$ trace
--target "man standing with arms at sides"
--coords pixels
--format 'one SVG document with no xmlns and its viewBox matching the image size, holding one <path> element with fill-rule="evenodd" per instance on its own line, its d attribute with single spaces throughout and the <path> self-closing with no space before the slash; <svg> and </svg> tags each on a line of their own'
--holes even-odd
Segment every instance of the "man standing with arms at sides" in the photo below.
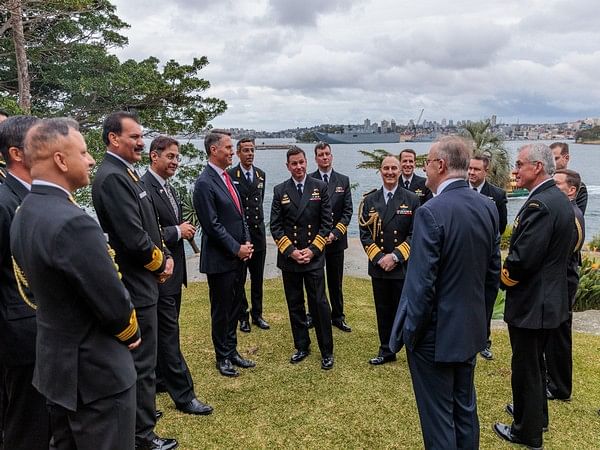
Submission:
<svg viewBox="0 0 600 450">
<path fill-rule="evenodd" d="M 427 185 L 436 196 L 416 211 L 411 255 L 405 282 L 390 342 L 392 350 L 397 351 L 404 342 L 426 449 L 479 449 L 479 425 L 474 378 L 477 353 L 484 347 L 486 338 L 486 304 L 497 291 L 500 260 L 497 210 L 493 202 L 471 190 L 465 180 L 472 152 L 466 142 L 457 136 L 447 136 L 431 146 L 425 165 Z"/>
<path fill-rule="evenodd" d="M 19 292 L 15 278 L 10 247 L 10 228 L 15 212 L 31 188 L 30 167 L 25 163 L 24 144 L 26 132 L 40 120 L 31 116 L 14 116 L 0 124 L 0 152 L 7 164 L 8 174 L 4 183 L 0 185 L 0 380 L 3 400 L 3 422 L 4 448 L 14 450 L 47 450 L 50 438 L 49 417 L 45 398 L 31 385 L 35 362 L 35 350 L 36 328 L 35 310 L 25 303 Z"/>
<path fill-rule="evenodd" d="M 143 342 L 133 353 L 137 373 L 136 406 L 136 449 L 170 450 L 178 445 L 175 439 L 161 438 L 154 433 L 156 421 L 155 392 L 155 372 L 157 357 L 157 304 L 159 294 L 157 284 L 165 282 L 173 273 L 173 261 L 164 245 L 153 201 L 133 164 L 141 160 L 144 147 L 142 129 L 136 117 L 127 111 L 110 114 L 104 121 L 102 138 L 107 147 L 106 155 L 98 170 L 92 186 L 92 199 L 101 227 L 108 235 L 110 245 L 116 251 L 116 261 L 123 275 L 122 279 L 130 294 L 136 310 Z"/>
<path fill-rule="evenodd" d="M 553 177 L 557 187 L 567 196 L 571 204 L 575 218 L 573 226 L 574 241 L 573 250 L 569 257 L 567 268 L 567 278 L 569 305 L 569 317 L 554 332 L 550 333 L 545 349 L 545 358 L 547 374 L 547 388 L 546 395 L 549 400 L 561 400 L 566 401 L 570 400 L 572 392 L 572 314 L 579 282 L 579 267 L 581 263 L 580 251 L 585 239 L 585 226 L 583 214 L 575 202 L 581 182 L 581 178 L 577 172 L 567 169 L 558 169 Z"/>
<path fill-rule="evenodd" d="M 554 158 L 556 171 L 557 170 L 567 169 L 570 159 L 569 148 L 568 144 L 561 142 L 556 142 L 550 145 Z M 581 211 L 585 216 L 588 198 L 588 192 L 585 183 L 581 182 L 575 201 Z"/>
<path fill-rule="evenodd" d="M 278 248 L 277 265 L 282 271 L 284 288 L 296 352 L 291 356 L 290 363 L 295 364 L 305 359 L 310 353 L 310 342 L 309 331 L 306 325 L 306 315 L 304 305 L 304 289 L 306 289 L 308 306 L 309 311 L 312 315 L 321 356 L 321 369 L 326 370 L 332 369 L 334 364 L 331 312 L 325 293 L 324 268 L 325 260 L 324 251 L 332 225 L 331 208 L 327 191 L 327 186 L 324 182 L 306 175 L 306 155 L 302 149 L 294 146 L 287 153 L 287 167 L 291 175 L 290 179 L 274 187 L 274 192 L 270 222 L 271 233 Z"/>
<path fill-rule="evenodd" d="M 263 205 L 266 182 L 265 172 L 253 165 L 255 150 L 254 138 L 244 137 L 237 142 L 237 155 L 240 164 L 228 170 L 230 176 L 239 193 L 254 250 L 251 258 L 245 263 L 250 274 L 251 284 L 251 314 L 253 324 L 264 330 L 270 329 L 269 325 L 262 316 L 263 306 L 263 279 L 266 254 L 266 236 Z M 251 330 L 249 319 L 248 301 L 245 292 L 246 270 L 244 269 L 241 279 L 241 286 L 237 293 L 240 304 L 240 331 L 247 332 Z"/>
<path fill-rule="evenodd" d="M 419 176 L 414 173 L 416 162 L 416 152 L 412 149 L 405 149 L 400 152 L 399 158 L 401 166 L 402 174 L 400 181 L 400 185 L 404 188 L 416 194 L 420 201 L 421 205 L 433 197 L 430 189 L 426 185 L 424 177 Z"/>
<path fill-rule="evenodd" d="M 569 316 L 569 303 L 567 277 L 567 265 L 573 246 L 574 213 L 567 197 L 557 188 L 552 176 L 555 169 L 552 150 L 544 144 L 529 144 L 520 148 L 513 173 L 519 188 L 529 189 L 529 196 L 515 218 L 509 249 L 501 274 L 501 287 L 506 290 L 506 298 L 504 319 L 507 324 L 512 350 L 511 375 L 513 405 L 508 405 L 507 410 L 513 417 L 512 425 L 494 424 L 493 429 L 502 439 L 534 448 L 543 448 L 543 431 L 548 425 L 548 411 L 546 393 L 546 374 L 543 354 L 549 333 L 553 333 Z"/>
<path fill-rule="evenodd" d="M 193 380 L 180 347 L 179 318 L 181 303 L 182 285 L 187 285 L 186 261 L 183 241 L 194 237 L 196 231 L 194 225 L 182 220 L 182 208 L 176 193 L 168 180 L 174 176 L 179 164 L 179 144 L 175 139 L 165 136 L 159 136 L 153 140 L 150 146 L 150 155 L 151 165 L 142 178 L 148 193 L 153 200 L 166 244 L 174 261 L 173 275 L 166 281 L 158 284 L 159 295 L 157 309 L 158 320 L 157 359 L 157 371 L 178 410 L 190 414 L 206 415 L 212 413 L 212 407 L 199 401 L 195 395 Z"/>
<path fill-rule="evenodd" d="M 205 138 L 204 143 L 208 159 L 208 163 L 196 181 L 193 196 L 193 203 L 203 231 L 202 235 L 200 261 L 200 272 L 207 275 L 211 308 L 211 333 L 216 356 L 216 366 L 222 376 L 237 377 L 239 373 L 234 366 L 245 368 L 255 367 L 255 362 L 244 358 L 238 353 L 236 331 L 240 306 L 237 291 L 241 285 L 240 278 L 244 275 L 245 264 L 253 255 L 253 248 L 242 208 L 241 200 L 226 170 L 232 163 L 233 146 L 230 134 L 226 131 L 213 129 Z"/>
<path fill-rule="evenodd" d="M 499 233 L 501 237 L 506 229 L 507 221 L 507 199 L 506 192 L 502 189 L 488 182 L 486 179 L 489 169 L 490 161 L 486 156 L 475 156 L 470 159 L 468 174 L 469 187 L 494 201 L 498 211 L 499 221 Z M 489 304 L 487 314 L 488 326 L 486 347 L 479 353 L 485 360 L 493 360 L 493 355 L 491 348 L 491 321 L 493 313 L 496 295 L 494 298 L 489 298 L 494 302 Z"/>
<path fill-rule="evenodd" d="M 380 169 L 383 185 L 381 189 L 372 191 L 364 196 L 359 209 L 360 240 L 369 259 L 368 272 L 372 280 L 373 295 L 376 312 L 378 333 L 380 342 L 378 355 L 368 360 L 371 365 L 379 365 L 396 360 L 396 352 L 390 350 L 389 343 L 393 322 L 404 283 L 409 256 L 410 256 L 414 214 L 420 204 L 417 196 L 408 190 L 399 188 L 400 164 L 396 156 L 386 156 L 382 162 Z"/>
<path fill-rule="evenodd" d="M 315 178 L 324 181 L 327 185 L 328 194 L 331 206 L 333 224 L 332 229 L 327 238 L 327 244 L 325 248 L 325 266 L 331 311 L 332 324 L 344 332 L 351 332 L 351 327 L 345 322 L 343 294 L 344 252 L 348 247 L 347 232 L 353 211 L 350 184 L 347 176 L 333 170 L 332 164 L 333 158 L 329 144 L 325 143 L 318 143 L 315 147 L 315 161 L 319 169 L 309 175 Z"/>
<path fill-rule="evenodd" d="M 121 281 L 104 236 L 97 223 L 76 204 L 70 193 L 89 184 L 89 173 L 94 163 L 76 123 L 69 119 L 46 119 L 33 126 L 28 133 L 25 142 L 25 157 L 33 179 L 32 189 L 16 213 L 11 229 L 11 246 L 19 290 L 23 295 L 28 287 L 37 305 L 36 358 L 33 385 L 46 398 L 51 418 L 54 449 L 113 450 L 132 449 L 134 445 L 136 372 L 130 351 L 141 343 L 135 312 L 128 292 Z"/>
</svg>

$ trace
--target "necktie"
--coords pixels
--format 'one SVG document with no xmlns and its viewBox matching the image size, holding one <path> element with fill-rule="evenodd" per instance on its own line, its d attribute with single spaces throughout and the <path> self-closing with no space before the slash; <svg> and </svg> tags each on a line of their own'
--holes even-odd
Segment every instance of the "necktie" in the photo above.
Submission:
<svg viewBox="0 0 600 450">
<path fill-rule="evenodd" d="M 323 181 L 326 183 L 330 182 L 329 181 L 328 175 L 326 174 L 324 174 L 323 177 Z"/>
<path fill-rule="evenodd" d="M 388 192 L 387 195 L 386 205 L 388 204 L 391 199 L 393 195 L 392 192 Z"/>
<path fill-rule="evenodd" d="M 302 189 L 302 183 L 298 183 L 300 184 L 297 184 L 297 190 L 300 197 L 302 197 L 303 192 Z"/>
<path fill-rule="evenodd" d="M 404 183 L 405 188 L 408 190 L 410 185 L 410 182 L 407 180 L 405 180 Z"/>
<path fill-rule="evenodd" d="M 227 172 L 224 171 L 223 174 L 227 188 L 240 214 L 242 213 L 239 201 L 235 190 L 231 182 L 231 180 Z"/>
<path fill-rule="evenodd" d="M 475 187 L 471 188 L 475 191 L 477 191 L 479 190 Z"/>
<path fill-rule="evenodd" d="M 170 185 L 167 181 L 164 186 L 165 194 L 166 194 L 173 209 L 176 218 L 178 219 L 178 206 Z"/>
<path fill-rule="evenodd" d="M 246 171 L 246 176 L 248 183 L 251 183 L 252 182 L 251 173 L 249 170 L 247 173 Z"/>
</svg>

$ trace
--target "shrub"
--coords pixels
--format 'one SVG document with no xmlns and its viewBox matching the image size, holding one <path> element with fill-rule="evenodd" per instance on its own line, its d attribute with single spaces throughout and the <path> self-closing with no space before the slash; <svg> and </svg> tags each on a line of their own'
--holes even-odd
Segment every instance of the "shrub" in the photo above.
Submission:
<svg viewBox="0 0 600 450">
<path fill-rule="evenodd" d="M 501 237 L 500 245 L 500 249 L 503 250 L 508 250 L 513 229 L 512 225 L 507 225 L 507 226 L 504 232 Z"/>
<path fill-rule="evenodd" d="M 600 309 L 600 274 L 599 263 L 593 258 L 584 255 L 580 272 L 580 279 L 574 309 L 576 311 L 583 311 L 591 309 Z"/>
<path fill-rule="evenodd" d="M 599 233 L 593 237 L 588 243 L 588 249 L 591 251 L 600 251 L 600 233 Z"/>
</svg>

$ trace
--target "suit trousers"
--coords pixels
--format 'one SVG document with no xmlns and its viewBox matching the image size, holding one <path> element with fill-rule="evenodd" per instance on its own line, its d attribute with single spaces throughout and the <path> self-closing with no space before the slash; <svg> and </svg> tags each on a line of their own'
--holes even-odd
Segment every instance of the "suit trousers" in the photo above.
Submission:
<svg viewBox="0 0 600 450">
<path fill-rule="evenodd" d="M 244 269 L 241 279 L 241 289 L 237 290 L 240 303 L 240 315 L 239 320 L 249 320 L 249 312 L 254 320 L 262 316 L 263 310 L 263 289 L 264 269 L 266 257 L 266 251 L 253 252 L 252 258 L 246 262 L 247 269 L 250 274 L 251 285 L 250 289 L 251 305 L 251 310 L 250 312 L 246 293 L 244 287 L 246 279 L 246 269 Z"/>
<path fill-rule="evenodd" d="M 157 360 L 157 304 L 149 306 L 136 308 L 136 314 L 141 335 L 142 340 L 140 345 L 136 349 L 132 350 L 132 354 L 137 374 L 136 389 L 136 411 L 135 434 L 136 440 L 143 441 L 152 440 L 154 437 L 154 428 L 156 423 L 155 384 L 155 371 Z"/>
<path fill-rule="evenodd" d="M 322 357 L 328 357 L 333 355 L 333 341 L 331 319 L 331 311 L 325 293 L 325 286 L 323 268 L 302 272 L 282 271 L 283 282 L 295 348 L 299 350 L 309 350 L 310 342 L 309 330 L 306 326 L 306 316 L 304 304 L 304 288 L 306 289 L 308 306 L 309 311 L 312 317 L 319 347 Z"/>
<path fill-rule="evenodd" d="M 181 302 L 181 291 L 172 295 L 160 295 L 157 306 L 158 322 L 157 373 L 160 373 L 161 380 L 174 403 L 179 406 L 188 403 L 195 397 L 193 381 L 190 372 L 180 348 L 180 341 L 179 318 Z"/>
<path fill-rule="evenodd" d="M 572 391 L 572 312 L 569 312 L 569 319 L 564 322 L 556 329 L 549 333 L 547 342 L 545 348 L 545 358 L 547 381 L 547 389 L 555 398 L 562 399 L 567 399 L 571 397 Z"/>
<path fill-rule="evenodd" d="M 372 277 L 372 283 L 373 293 L 376 312 L 379 339 L 380 341 L 378 356 L 389 357 L 394 355 L 389 346 L 390 337 L 404 282 L 404 279 L 378 278 Z"/>
<path fill-rule="evenodd" d="M 240 287 L 240 278 L 243 274 L 246 266 L 240 262 L 239 267 L 234 270 L 222 273 L 214 274 L 207 274 L 207 278 L 209 287 L 209 295 L 211 307 L 211 333 L 217 361 L 221 361 L 232 357 L 237 351 L 237 339 L 236 330 L 240 307 L 239 297 L 237 297 L 237 292 Z"/>
<path fill-rule="evenodd" d="M 524 444 L 534 447 L 540 447 L 543 443 L 543 427 L 548 427 L 548 407 L 546 395 L 545 368 L 543 354 L 549 332 L 554 332 L 554 330 L 520 328 L 509 325 L 508 327 L 512 353 L 511 367 L 512 371 L 511 381 L 514 407 L 514 418 L 511 430 Z"/>
<path fill-rule="evenodd" d="M 50 414 L 53 433 L 53 450 L 134 450 L 134 445 L 136 408 L 135 404 L 136 398 L 135 386 L 120 393 L 85 404 L 78 404 L 76 412 L 70 411 L 58 405 L 49 403 L 48 407 Z"/>
<path fill-rule="evenodd" d="M 425 449 L 478 449 L 480 436 L 474 380 L 476 357 L 474 356 L 464 362 L 450 363 L 438 363 L 434 361 L 435 353 L 435 326 L 430 326 L 422 340 L 418 344 L 414 351 L 407 350 L 407 357 L 421 425 Z"/>
<path fill-rule="evenodd" d="M 343 305 L 344 304 L 342 287 L 343 285 L 344 261 L 344 251 L 342 250 L 337 252 L 331 253 L 326 250 L 325 254 L 326 262 L 326 268 L 327 285 L 331 307 L 331 317 L 333 322 L 345 320 Z"/>
<path fill-rule="evenodd" d="M 50 419 L 45 399 L 32 385 L 34 365 L 29 365 L 9 367 L 3 365 L 0 369 L 0 382 L 4 387 L 4 420 L 3 424 L 4 436 L 4 445 L 0 444 L 0 448 L 15 450 L 48 450 L 50 438 Z"/>
</svg>

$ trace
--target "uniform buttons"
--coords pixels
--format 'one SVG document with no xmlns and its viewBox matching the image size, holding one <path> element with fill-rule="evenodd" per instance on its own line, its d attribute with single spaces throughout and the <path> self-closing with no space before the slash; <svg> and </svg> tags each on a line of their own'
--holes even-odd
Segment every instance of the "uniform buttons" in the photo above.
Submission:
<svg viewBox="0 0 600 450">
<path fill-rule="evenodd" d="M 255 200 L 257 203 L 259 199 L 257 198 L 255 198 Z"/>
<path fill-rule="evenodd" d="M 295 236 L 297 236 L 297 233 L 295 232 L 292 234 Z"/>
<path fill-rule="evenodd" d="M 297 243 L 297 241 L 295 239 L 294 242 L 295 246 Z"/>
<path fill-rule="evenodd" d="M 258 228 L 258 225 L 254 225 L 255 228 Z"/>
<path fill-rule="evenodd" d="M 257 207 L 254 209 L 258 211 L 260 209 Z"/>
<path fill-rule="evenodd" d="M 254 218 L 258 220 L 260 218 L 258 216 L 254 216 L 256 217 Z"/>
<path fill-rule="evenodd" d="M 246 220 L 249 220 L 249 216 L 246 216 Z"/>
<path fill-rule="evenodd" d="M 293 228 L 296 229 L 297 229 L 297 226 L 295 224 Z"/>
<path fill-rule="evenodd" d="M 308 232 L 308 236 L 311 236 L 311 232 Z"/>
<path fill-rule="evenodd" d="M 380 239 L 380 242 L 382 243 L 385 241 L 382 239 Z"/>
<path fill-rule="evenodd" d="M 309 230 L 311 228 L 311 224 L 309 224 L 308 226 Z"/>
<path fill-rule="evenodd" d="M 380 235 L 383 235 L 384 234 L 383 231 L 380 231 Z"/>
<path fill-rule="evenodd" d="M 308 241 L 308 244 L 312 243 L 311 242 L 310 238 Z"/>
<path fill-rule="evenodd" d="M 383 252 L 384 248 L 382 245 L 380 248 Z"/>
<path fill-rule="evenodd" d="M 397 233 L 397 230 L 394 230 L 394 235 L 398 234 Z"/>
<path fill-rule="evenodd" d="M 394 243 L 397 243 L 399 241 L 396 239 L 394 239 Z"/>
</svg>

